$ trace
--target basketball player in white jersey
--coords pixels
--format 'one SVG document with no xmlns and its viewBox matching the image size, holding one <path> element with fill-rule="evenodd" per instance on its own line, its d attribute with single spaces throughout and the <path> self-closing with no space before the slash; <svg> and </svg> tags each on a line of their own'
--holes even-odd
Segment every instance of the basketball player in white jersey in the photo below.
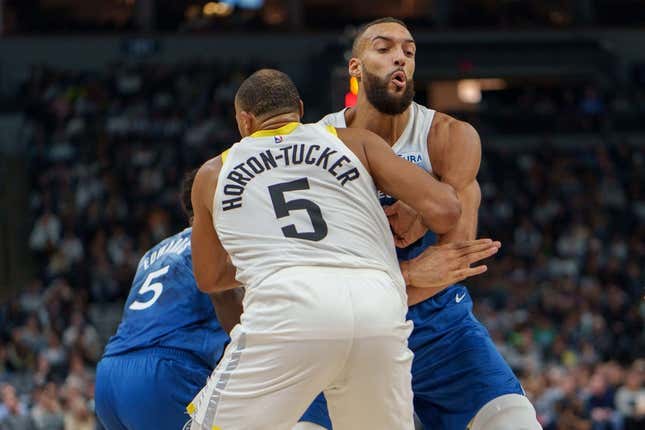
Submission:
<svg viewBox="0 0 645 430">
<path fill-rule="evenodd" d="M 373 429 L 378 430 L 414 429 L 410 372 L 412 356 L 406 345 L 411 326 L 406 320 L 407 302 L 404 280 L 400 272 L 390 228 L 377 197 L 377 187 L 414 207 L 426 226 L 446 231 L 458 219 L 460 208 L 451 185 L 442 184 L 417 167 L 396 156 L 382 139 L 369 131 L 299 124 L 303 107 L 295 86 L 285 74 L 274 70 L 260 70 L 243 82 L 236 95 L 236 119 L 243 139 L 224 154 L 206 162 L 197 173 L 192 194 L 194 217 L 192 240 L 193 265 L 199 289 L 210 292 L 226 290 L 243 284 L 246 290 L 240 324 L 231 331 L 231 343 L 209 381 L 187 408 L 192 418 L 192 429 L 223 429 L 228 430 L 291 429 L 319 391 L 326 394 L 332 420 L 337 430 Z"/>
<path fill-rule="evenodd" d="M 480 137 L 472 126 L 413 102 L 416 47 L 414 40 L 404 23 L 392 18 L 384 18 L 365 25 L 358 31 L 349 65 L 349 74 L 359 80 L 359 91 L 356 106 L 324 117 L 321 124 L 343 127 L 368 129 L 382 137 L 397 155 L 413 162 L 456 190 L 462 209 L 458 224 L 448 231 L 438 232 L 418 222 L 417 211 L 384 190 L 381 199 L 397 237 L 398 256 L 403 268 L 431 246 L 476 238 L 477 214 L 480 203 L 480 189 L 476 179 L 481 157 Z M 525 396 L 518 380 L 495 348 L 487 331 L 472 314 L 472 302 L 465 286 L 457 284 L 436 289 L 421 289 L 408 286 L 409 319 L 415 323 L 408 343 L 415 356 L 412 368 L 415 411 L 427 430 L 464 430 L 467 426 L 472 430 L 540 430 L 534 409 Z M 324 419 L 308 412 L 304 419 L 329 428 Z M 388 174 L 401 175 L 393 167 Z M 420 184 L 415 189 L 422 192 Z"/>
</svg>

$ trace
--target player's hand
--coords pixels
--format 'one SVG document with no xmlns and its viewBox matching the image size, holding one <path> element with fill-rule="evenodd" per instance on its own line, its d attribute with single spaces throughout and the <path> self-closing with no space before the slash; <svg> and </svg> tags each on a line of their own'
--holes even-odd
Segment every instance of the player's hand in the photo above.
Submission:
<svg viewBox="0 0 645 430">
<path fill-rule="evenodd" d="M 485 273 L 487 269 L 487 265 L 469 266 L 497 253 L 501 246 L 500 242 L 489 239 L 480 239 L 478 240 L 466 241 L 428 247 L 422 254 L 408 262 L 402 262 L 401 267 L 408 285 L 420 288 L 444 288 L 467 278 Z"/>
<path fill-rule="evenodd" d="M 383 207 L 393 232 L 395 245 L 400 248 L 404 248 L 415 242 L 424 235 L 428 231 L 427 227 L 423 224 L 421 217 L 415 210 L 401 201 L 397 201 L 392 205 Z"/>
</svg>

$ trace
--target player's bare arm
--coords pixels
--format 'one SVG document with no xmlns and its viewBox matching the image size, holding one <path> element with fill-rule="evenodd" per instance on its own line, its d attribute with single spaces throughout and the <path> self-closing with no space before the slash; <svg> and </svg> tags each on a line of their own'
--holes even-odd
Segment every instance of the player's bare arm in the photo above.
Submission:
<svg viewBox="0 0 645 430">
<path fill-rule="evenodd" d="M 217 178 L 223 164 L 219 156 L 206 162 L 199 170 L 195 178 L 192 190 L 191 197 L 194 212 L 193 229 L 191 240 L 194 275 L 199 289 L 206 293 L 214 293 L 236 288 L 242 286 L 235 279 L 236 268 L 229 262 L 228 256 L 221 244 L 213 225 L 213 198 L 217 184 Z"/>
<path fill-rule="evenodd" d="M 369 131 L 356 129 L 338 129 L 339 136 L 361 160 L 373 177 L 377 186 L 383 191 L 404 202 L 409 202 L 412 208 L 421 215 L 421 222 L 432 224 L 432 216 L 444 216 L 448 218 L 447 214 L 436 210 L 432 203 L 437 194 L 442 204 L 454 204 L 451 188 L 443 189 L 438 186 L 438 191 L 432 188 L 442 184 L 421 169 L 395 155 L 382 139 Z M 469 265 L 495 254 L 502 244 L 488 239 L 477 241 L 463 241 L 459 243 L 434 247 L 412 261 L 401 265 L 402 272 L 406 281 L 406 285 L 414 284 L 430 296 L 442 290 L 453 283 L 486 272 L 487 266 L 481 266 L 470 268 Z M 383 173 L 390 169 L 399 175 L 387 175 Z M 451 208 L 458 212 L 458 206 Z M 419 189 L 426 191 L 420 193 Z"/>
<path fill-rule="evenodd" d="M 477 229 L 478 211 L 481 201 L 481 191 L 476 177 L 478 173 L 481 161 L 481 143 L 477 131 L 469 124 L 455 119 L 445 114 L 437 114 L 439 123 L 436 131 L 437 135 L 433 144 L 429 146 L 430 157 L 433 162 L 433 169 L 442 182 L 452 185 L 456 191 L 462 206 L 462 213 L 456 226 L 447 232 L 440 234 L 439 243 L 447 243 L 464 240 L 470 240 L 476 237 Z M 429 141 L 434 137 L 431 129 Z"/>
<path fill-rule="evenodd" d="M 244 295 L 244 287 L 235 288 L 209 294 L 211 301 L 213 304 L 218 321 L 224 330 L 229 334 L 234 327 L 240 322 L 240 317 L 243 311 L 242 303 Z"/>
<path fill-rule="evenodd" d="M 338 129 L 338 135 L 359 158 L 371 174 L 377 187 L 382 191 L 407 203 L 419 213 L 423 224 L 434 231 L 447 232 L 454 228 L 460 216 L 461 208 L 455 192 L 449 184 L 439 182 L 420 168 L 397 156 L 382 138 L 372 132 L 362 129 Z"/>
<path fill-rule="evenodd" d="M 444 232 L 439 232 L 439 245 L 461 242 L 475 239 L 477 230 L 477 215 L 481 199 L 480 187 L 476 179 L 481 160 L 481 144 L 479 136 L 475 129 L 469 124 L 455 119 L 445 114 L 437 113 L 435 120 L 428 137 L 428 147 L 433 166 L 433 170 L 442 183 L 450 184 L 455 190 L 461 204 L 462 210 L 457 223 L 452 229 Z M 414 304 L 424 300 L 432 295 L 431 290 L 408 287 L 408 294 L 409 304 Z M 447 286 L 453 282 L 447 282 Z"/>
</svg>

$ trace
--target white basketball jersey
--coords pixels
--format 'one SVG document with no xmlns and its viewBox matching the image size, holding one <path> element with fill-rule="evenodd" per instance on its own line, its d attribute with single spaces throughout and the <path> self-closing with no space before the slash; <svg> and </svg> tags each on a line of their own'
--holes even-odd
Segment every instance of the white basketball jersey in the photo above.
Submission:
<svg viewBox="0 0 645 430">
<path fill-rule="evenodd" d="M 222 244 L 230 256 L 237 269 L 237 279 L 248 288 L 255 288 L 267 277 L 282 269 L 297 266 L 321 266 L 377 269 L 388 273 L 398 288 L 404 293 L 404 282 L 400 272 L 389 225 L 377 198 L 377 190 L 371 177 L 355 154 L 336 136 L 334 128 L 313 124 L 292 123 L 275 130 L 263 130 L 243 139 L 232 147 L 225 156 L 214 199 L 214 225 Z"/>
<path fill-rule="evenodd" d="M 407 124 L 402 134 L 392 147 L 392 150 L 401 157 L 419 166 L 428 172 L 432 172 L 432 168 L 428 150 L 427 140 L 434 116 L 435 111 L 427 108 L 412 101 L 411 106 L 411 113 Z M 318 123 L 324 125 L 330 125 L 339 128 L 346 128 L 345 113 L 345 108 L 344 110 L 329 114 L 322 118 Z"/>
</svg>

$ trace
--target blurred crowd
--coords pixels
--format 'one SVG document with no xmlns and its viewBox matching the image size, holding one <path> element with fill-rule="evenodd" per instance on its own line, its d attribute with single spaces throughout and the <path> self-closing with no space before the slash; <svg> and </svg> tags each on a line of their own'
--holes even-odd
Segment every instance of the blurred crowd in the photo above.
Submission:
<svg viewBox="0 0 645 430">
<path fill-rule="evenodd" d="M 0 305 L 0 429 L 93 429 L 96 424 L 92 410 L 94 367 L 119 317 L 113 311 L 106 322 L 96 317 L 101 309 L 120 309 L 140 256 L 156 242 L 186 226 L 177 198 L 181 175 L 238 140 L 232 112 L 233 96 L 249 67 L 187 64 L 172 66 L 113 66 L 99 73 L 73 73 L 37 68 L 21 90 L 21 103 L 28 120 L 22 134 L 29 149 L 31 232 L 29 246 L 33 252 L 37 276 L 21 294 Z M 521 378 L 546 430 L 631 430 L 645 426 L 645 351 L 643 286 L 645 282 L 645 153 L 640 148 L 607 137 L 602 144 L 560 149 L 546 141 L 536 149 L 487 147 L 484 135 L 484 160 L 479 178 L 483 194 L 479 233 L 503 241 L 503 248 L 485 276 L 469 283 L 476 302 L 475 312 L 486 325 L 502 353 Z M 603 96 L 582 91 L 576 116 L 597 116 L 597 103 L 586 103 L 587 98 L 597 98 L 604 107 Z"/>
</svg>

